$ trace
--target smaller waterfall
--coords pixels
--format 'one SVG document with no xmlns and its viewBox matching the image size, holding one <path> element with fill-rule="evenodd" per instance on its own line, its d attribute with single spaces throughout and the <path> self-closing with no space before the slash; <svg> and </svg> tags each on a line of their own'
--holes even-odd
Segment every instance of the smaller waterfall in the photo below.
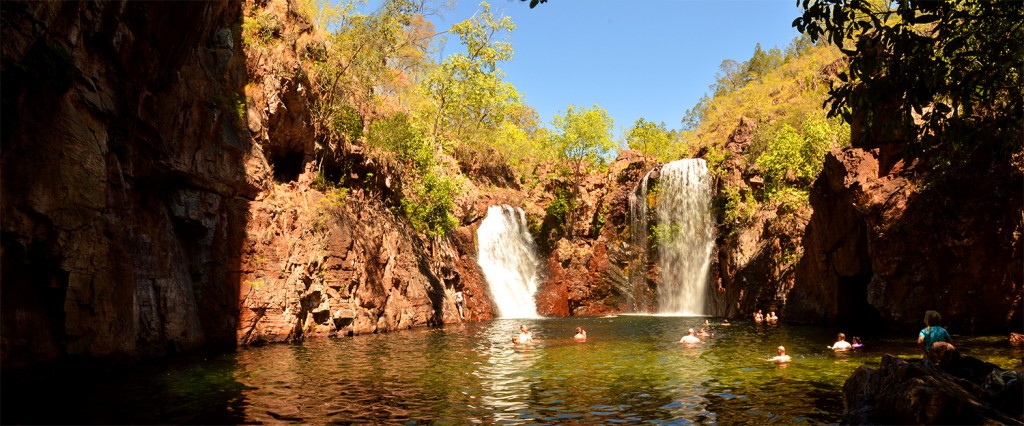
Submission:
<svg viewBox="0 0 1024 426">
<path fill-rule="evenodd" d="M 481 268 L 490 289 L 491 295 L 498 308 L 498 318 L 533 318 L 538 317 L 534 295 L 537 289 L 539 274 L 539 265 L 534 242 L 528 231 L 524 210 L 505 205 L 489 207 L 486 216 L 477 231 L 478 243 L 478 255 L 477 262 Z"/>
<path fill-rule="evenodd" d="M 659 312 L 687 315 L 704 315 L 707 309 L 705 305 L 712 254 L 714 249 L 714 221 L 711 214 L 712 195 L 711 190 L 711 177 L 705 159 L 685 159 L 667 163 L 662 168 L 659 186 L 660 199 L 656 209 L 658 221 L 658 246 L 660 273 L 658 290 Z"/>
<path fill-rule="evenodd" d="M 635 313 L 649 312 L 654 302 L 647 284 L 646 274 L 648 259 L 648 249 L 649 245 L 648 238 L 649 230 L 647 197 L 648 189 L 648 180 L 653 170 L 646 173 L 633 191 L 629 194 L 628 199 L 630 211 L 630 239 L 629 272 L 629 283 L 630 287 L 627 293 L 627 310 Z"/>
</svg>

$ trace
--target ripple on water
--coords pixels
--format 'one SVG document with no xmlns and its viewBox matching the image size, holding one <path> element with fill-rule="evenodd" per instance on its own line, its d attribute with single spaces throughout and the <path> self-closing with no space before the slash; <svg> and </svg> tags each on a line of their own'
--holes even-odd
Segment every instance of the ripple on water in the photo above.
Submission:
<svg viewBox="0 0 1024 426">
<path fill-rule="evenodd" d="M 98 380 L 84 376 L 80 386 L 63 377 L 62 393 L 88 398 L 76 407 L 81 417 L 45 417 L 45 409 L 31 414 L 42 423 L 430 423 L 652 423 L 677 424 L 726 422 L 743 424 L 838 423 L 842 409 L 841 386 L 859 365 L 876 366 L 882 353 L 919 357 L 913 336 L 865 337 L 866 350 L 837 355 L 825 349 L 837 330 L 784 325 L 767 328 L 741 322 L 730 327 L 716 327 L 717 337 L 705 344 L 687 348 L 675 343 L 685 330 L 703 318 L 624 316 L 615 318 L 577 318 L 522 320 L 540 339 L 533 347 L 513 348 L 509 341 L 521 322 L 501 320 L 460 326 L 244 349 L 236 353 L 153 370 L 136 370 Z M 1009 369 L 1019 366 L 1021 353 L 996 339 L 955 337 L 963 351 Z M 785 366 L 763 362 L 782 343 L 795 360 Z M 587 328 L 591 341 L 581 345 L 570 340 L 575 326 Z M 54 390 L 50 387 L 19 398 L 49 400 Z M 5 420 L 10 412 L 32 404 L 10 404 L 5 393 Z M 30 418 L 25 413 L 11 418 Z"/>
</svg>

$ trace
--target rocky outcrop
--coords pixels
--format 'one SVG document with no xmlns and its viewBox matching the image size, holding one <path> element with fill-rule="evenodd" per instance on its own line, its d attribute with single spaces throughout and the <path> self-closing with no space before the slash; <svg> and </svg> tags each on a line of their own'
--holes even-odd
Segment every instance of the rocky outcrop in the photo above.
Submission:
<svg viewBox="0 0 1024 426">
<path fill-rule="evenodd" d="M 647 170 L 648 159 L 634 151 L 625 151 L 609 165 L 607 173 L 588 176 L 581 188 L 578 206 L 578 221 L 572 224 L 575 237 L 555 239 L 546 255 L 547 275 L 537 294 L 538 311 L 543 315 L 556 316 L 583 315 L 596 315 L 621 312 L 625 309 L 625 295 L 630 285 L 628 266 L 624 254 L 628 249 L 629 227 L 629 210 L 628 197 Z"/>
<path fill-rule="evenodd" d="M 263 189 L 250 206 L 242 255 L 242 267 L 238 273 L 240 306 L 237 336 L 239 344 L 290 341 L 316 336 L 336 336 L 393 331 L 412 327 L 493 318 L 493 310 L 479 269 L 475 263 L 475 229 L 481 216 L 473 201 L 481 197 L 474 189 L 462 199 L 460 216 L 468 224 L 454 232 L 454 238 L 427 239 L 417 234 L 404 217 L 394 214 L 390 197 L 402 178 L 398 169 L 361 154 L 366 150 L 356 141 L 341 141 L 345 147 L 317 146 L 321 136 L 311 123 L 316 101 L 306 69 L 311 66 L 297 53 L 321 41 L 290 1 L 273 0 L 247 10 L 248 17 L 265 21 L 263 25 L 280 29 L 270 40 L 257 44 L 247 52 L 249 71 L 247 124 L 257 146 L 248 162 L 248 177 Z M 467 301 L 466 319 L 460 318 L 453 302 L 455 291 L 463 291 Z M 341 150 L 345 168 L 330 164 L 324 158 L 335 157 Z"/>
<path fill-rule="evenodd" d="M 463 290 L 468 301 L 467 320 L 489 319 L 492 315 L 481 283 L 459 281 L 462 275 L 457 268 L 465 263 L 446 241 L 424 241 L 409 237 L 415 234 L 408 224 L 377 203 L 336 190 L 323 193 L 296 185 L 284 185 L 266 192 L 253 202 L 245 247 L 240 289 L 241 301 L 239 344 L 288 341 L 314 336 L 335 336 L 384 332 L 425 325 L 436 325 L 460 321 L 452 296 L 456 290 Z"/>
<path fill-rule="evenodd" d="M 877 370 L 862 366 L 847 380 L 843 388 L 844 411 L 842 423 L 848 424 L 1024 424 L 1024 412 L 1020 403 L 1024 398 L 1024 370 L 1004 371 L 989 363 L 950 350 L 945 353 L 938 365 L 926 360 L 906 360 L 885 354 Z"/>
<path fill-rule="evenodd" d="M 743 199 L 753 199 L 753 194 L 764 185 L 760 170 L 745 155 L 752 142 L 757 123 L 742 117 L 725 145 L 729 155 L 721 164 L 721 175 L 718 181 L 716 198 L 721 213 L 725 204 L 732 202 L 733 218 L 719 216 L 713 284 L 714 288 L 711 313 L 716 316 L 749 318 L 757 310 L 780 312 L 787 303 L 789 291 L 793 288 L 796 275 L 796 262 L 803 254 L 802 239 L 804 230 L 812 211 L 805 206 L 784 209 L 779 203 L 760 204 L 756 207 L 742 203 Z"/>
<path fill-rule="evenodd" d="M 257 190 L 247 182 L 243 163 L 250 146 L 247 130 L 239 126 L 236 112 L 221 100 L 233 99 L 244 85 L 245 68 L 235 31 L 242 11 L 240 3 L 215 1 L 194 3 L 148 2 L 3 2 L 2 42 L 3 149 L 0 158 L 3 185 L 2 204 L 2 350 L 4 366 L 41 362 L 67 356 L 91 356 L 159 354 L 209 345 L 233 347 L 238 287 L 231 284 L 230 273 L 236 269 L 247 205 Z"/>
<path fill-rule="evenodd" d="M 239 344 L 293 340 L 310 336 L 368 333 L 460 321 L 450 297 L 459 289 L 468 297 L 469 320 L 492 318 L 492 310 L 475 259 L 473 218 L 449 240 L 419 237 L 388 202 L 401 175 L 362 155 L 359 146 L 344 146 L 326 170 L 321 136 L 312 118 L 314 102 L 301 51 L 317 41 L 308 22 L 285 0 L 261 2 L 2 2 L 2 150 L 0 156 L 2 226 L 0 280 L 2 324 L 2 362 L 4 367 L 75 357 L 90 358 L 152 356 L 204 347 L 233 348 Z M 242 38 L 243 14 L 257 15 L 275 30 L 258 46 Z M 322 179 L 325 175 L 350 183 L 346 190 Z"/>
<path fill-rule="evenodd" d="M 952 328 L 968 332 L 1006 332 L 1020 326 L 1024 290 L 1021 235 L 1024 230 L 1022 214 L 1022 169 L 1011 161 L 1012 152 L 991 142 L 981 142 L 954 166 L 935 164 L 936 158 L 922 157 L 912 161 L 888 149 L 855 148 L 831 152 L 810 196 L 814 211 L 805 238 L 805 253 L 799 264 L 796 283 L 785 311 L 788 316 L 808 321 L 841 321 L 846 317 L 906 328 L 918 327 L 925 310 L 938 309 Z"/>
</svg>

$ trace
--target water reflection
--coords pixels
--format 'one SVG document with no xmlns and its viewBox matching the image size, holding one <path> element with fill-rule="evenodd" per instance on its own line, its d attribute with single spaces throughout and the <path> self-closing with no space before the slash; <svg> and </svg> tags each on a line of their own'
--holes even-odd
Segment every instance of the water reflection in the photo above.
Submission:
<svg viewBox="0 0 1024 426">
<path fill-rule="evenodd" d="M 511 338 L 518 330 L 518 320 L 503 320 L 405 332 L 252 348 L 218 357 L 183 360 L 140 368 L 94 371 L 63 371 L 24 377 L 4 371 L 4 392 L 3 423 L 197 423 L 220 424 L 257 423 L 619 423 L 832 423 L 840 420 L 842 384 L 859 365 L 876 366 L 883 352 L 909 358 L 920 357 L 913 336 L 865 337 L 865 348 L 839 354 L 825 347 L 833 341 L 836 330 L 786 325 L 757 327 L 748 323 L 714 327 L 715 337 L 689 348 L 677 343 L 687 328 L 699 327 L 704 318 L 625 316 L 614 317 L 522 320 L 534 332 L 537 343 L 528 347 L 512 347 Z M 1008 368 L 1019 368 L 1021 353 L 998 338 L 954 337 L 961 351 Z M 794 359 L 786 367 L 763 361 L 781 344 Z M 588 342 L 579 344 L 571 339 L 577 325 L 588 331 Z"/>
</svg>

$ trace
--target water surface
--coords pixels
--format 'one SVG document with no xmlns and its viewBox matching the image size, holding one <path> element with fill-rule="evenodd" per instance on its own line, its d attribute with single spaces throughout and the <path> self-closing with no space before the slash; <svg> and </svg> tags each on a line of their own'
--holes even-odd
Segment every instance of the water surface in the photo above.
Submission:
<svg viewBox="0 0 1024 426">
<path fill-rule="evenodd" d="M 699 328 L 703 318 L 622 315 L 614 318 L 578 318 L 493 321 L 383 334 L 242 349 L 235 353 L 196 359 L 180 359 L 157 365 L 42 374 L 30 378 L 5 376 L 3 423 L 344 423 L 640 423 L 835 423 L 841 418 L 841 385 L 859 365 L 877 366 L 882 353 L 918 358 L 914 336 L 865 337 L 865 349 L 838 355 L 827 349 L 837 330 L 796 325 L 758 326 L 748 323 L 714 327 L 716 336 L 692 348 L 676 343 L 689 327 Z M 972 338 L 953 335 L 961 351 L 1008 368 L 1020 368 L 1021 350 L 1010 348 L 1002 337 Z M 537 344 L 516 348 L 509 341 L 521 322 L 533 330 Z M 783 344 L 795 360 L 785 366 L 763 361 Z M 587 329 L 589 342 L 577 343 L 571 339 L 576 325 Z"/>
</svg>

